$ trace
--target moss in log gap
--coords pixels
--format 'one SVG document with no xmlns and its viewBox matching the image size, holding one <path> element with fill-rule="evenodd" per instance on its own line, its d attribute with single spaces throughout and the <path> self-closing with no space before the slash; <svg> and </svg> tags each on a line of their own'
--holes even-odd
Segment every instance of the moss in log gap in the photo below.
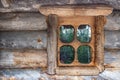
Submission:
<svg viewBox="0 0 120 80">
<path fill-rule="evenodd" d="M 89 46 L 83 45 L 85 46 L 79 46 L 77 50 L 78 57 L 78 61 L 81 63 L 87 64 L 91 62 L 91 47 Z"/>
<path fill-rule="evenodd" d="M 85 43 L 86 42 L 90 42 L 91 38 L 91 27 L 88 25 L 80 25 L 77 30 L 77 38 L 80 42 Z"/>
<path fill-rule="evenodd" d="M 60 48 L 60 62 L 65 64 L 69 64 L 73 62 L 74 61 L 75 51 L 73 47 L 69 45 L 65 45 L 61 47 Z"/>
<path fill-rule="evenodd" d="M 74 37 L 74 27 L 71 25 L 62 25 L 60 28 L 60 40 L 64 43 L 69 43 L 73 41 Z"/>
</svg>

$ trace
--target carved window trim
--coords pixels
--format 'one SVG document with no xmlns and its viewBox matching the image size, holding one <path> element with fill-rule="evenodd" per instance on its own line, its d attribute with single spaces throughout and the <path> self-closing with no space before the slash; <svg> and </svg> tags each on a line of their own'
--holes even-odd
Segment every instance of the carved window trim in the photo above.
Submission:
<svg viewBox="0 0 120 80">
<path fill-rule="evenodd" d="M 72 75 L 97 75 L 104 70 L 104 25 L 106 21 L 105 15 L 107 15 L 111 13 L 112 12 L 112 8 L 108 6 L 98 5 L 100 6 L 93 5 L 95 6 L 71 6 L 68 5 L 64 6 L 43 6 L 40 8 L 40 12 L 45 15 L 49 17 L 47 17 L 48 29 L 48 44 L 47 48 L 48 58 L 48 74 Z M 58 57 L 58 50 L 60 46 L 59 45 L 61 44 L 58 39 L 58 29 L 60 25 L 68 25 L 70 24 L 74 26 L 77 26 L 81 24 L 90 24 L 88 25 L 92 26 L 92 31 L 94 31 L 94 33 L 92 33 L 94 39 L 91 45 L 90 43 L 90 46 L 92 46 L 92 49 L 95 50 L 94 55 L 93 54 L 94 60 L 91 62 L 94 62 L 94 65 L 93 63 L 89 65 L 81 65 L 69 66 L 67 65 L 63 67 L 62 65 L 62 67 L 59 65 L 57 64 L 60 64 Z M 90 18 L 90 21 L 84 21 L 85 19 L 82 18 Z M 73 20 L 76 20 L 76 22 L 71 21 Z M 84 22 L 80 21 L 80 20 L 84 20 L 82 21 Z M 65 14 L 68 13 L 70 14 Z M 94 44 L 94 49 L 93 47 Z M 79 19 L 80 18 L 82 19 Z"/>
</svg>

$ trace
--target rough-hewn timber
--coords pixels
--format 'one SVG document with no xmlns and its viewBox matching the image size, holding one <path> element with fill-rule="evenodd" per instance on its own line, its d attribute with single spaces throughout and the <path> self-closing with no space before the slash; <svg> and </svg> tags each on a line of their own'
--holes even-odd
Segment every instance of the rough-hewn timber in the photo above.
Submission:
<svg viewBox="0 0 120 80">
<path fill-rule="evenodd" d="M 105 48 L 112 49 L 120 49 L 120 31 L 105 31 Z"/>
<path fill-rule="evenodd" d="M 56 56 L 57 50 L 57 32 L 56 32 L 58 24 L 58 16 L 53 14 L 52 14 L 48 16 L 48 20 L 47 20 L 49 28 L 48 31 L 48 43 L 47 47 L 48 59 L 48 74 L 55 74 L 55 70 L 57 65 L 56 64 L 56 60 L 57 54 Z"/>
<path fill-rule="evenodd" d="M 47 26 L 45 16 L 44 16 L 39 13 L 0 13 L 0 31 L 3 30 L 46 30 L 47 28 Z"/>
<path fill-rule="evenodd" d="M 43 68 L 47 67 L 47 52 L 44 50 L 0 50 L 0 68 L 32 68 L 45 67 Z"/>
<path fill-rule="evenodd" d="M 104 61 L 103 62 L 104 58 L 104 26 L 106 22 L 106 18 L 103 16 L 98 16 L 97 18 L 96 16 L 95 24 L 96 22 L 95 26 L 96 24 L 95 31 L 96 29 L 95 35 L 96 33 L 95 37 L 96 41 L 95 43 L 95 47 L 96 53 L 94 54 L 96 54 L 95 58 L 96 56 L 95 61 L 95 62 L 97 66 L 101 73 L 104 69 L 104 65 L 103 67 Z"/>
<path fill-rule="evenodd" d="M 118 0 L 101 0 L 103 1 L 99 0 L 11 0 L 11 2 L 9 6 L 9 8 L 5 8 L 4 3 L 3 5 L 0 1 L 0 12 L 10 12 L 23 11 L 21 12 L 27 11 L 31 12 L 31 11 L 35 12 L 38 11 L 39 7 L 42 5 L 52 5 L 56 4 L 59 5 L 74 4 L 93 4 L 91 5 L 96 4 L 105 4 L 113 6 L 114 9 L 116 9 L 120 10 L 120 1 Z"/>
<path fill-rule="evenodd" d="M 104 64 L 106 68 L 120 68 L 120 50 L 105 50 L 104 60 Z"/>
<path fill-rule="evenodd" d="M 9 31 L 4 31 L 6 32 L 2 31 L 0 33 L 0 48 L 5 49 L 46 49 L 47 45 L 47 32 L 45 31 L 11 31 L 13 32 Z"/>
<path fill-rule="evenodd" d="M 0 13 L 0 31 L 7 30 L 46 30 L 48 28 L 46 22 L 46 17 L 39 13 Z M 107 22 L 105 26 L 105 30 L 120 30 L 120 25 L 119 27 L 120 23 L 120 11 L 114 11 L 111 15 L 107 16 Z"/>
<path fill-rule="evenodd" d="M 18 68 L 33 67 L 46 67 L 47 63 L 47 52 L 43 50 L 0 50 L 0 68 Z M 104 60 L 104 64 L 106 68 L 120 68 L 120 56 L 119 52 L 120 52 L 119 50 L 115 50 L 109 51 L 110 50 L 105 50 L 105 51 L 104 55 L 105 53 Z"/>
<path fill-rule="evenodd" d="M 41 13 L 47 16 L 50 14 L 55 14 L 59 16 L 65 16 L 63 17 L 72 16 L 93 16 L 106 15 L 110 15 L 108 14 L 112 13 L 113 8 L 109 6 L 103 5 L 67 5 L 63 6 L 41 6 L 39 10 L 40 12 Z M 68 13 L 70 14 L 67 14 Z"/>
<path fill-rule="evenodd" d="M 0 73 L 0 80 L 120 80 L 120 75 L 119 77 L 120 73 L 120 70 L 118 69 L 108 69 L 110 68 L 107 69 L 102 73 L 97 76 L 70 76 L 64 75 L 66 76 L 62 75 L 56 75 L 52 76 L 52 75 L 50 76 L 45 73 L 44 73 L 39 69 L 7 69 L 7 70 L 5 69 L 1 70 Z"/>
<path fill-rule="evenodd" d="M 105 47 L 107 50 L 105 51 L 105 55 L 104 59 L 105 63 L 104 64 L 106 69 L 104 72 L 97 76 L 60 76 L 56 75 L 51 77 L 45 73 L 44 73 L 39 69 L 20 69 L 22 67 L 29 67 L 38 66 L 38 64 L 36 64 L 37 59 L 39 63 L 41 60 L 37 58 L 41 58 L 42 54 L 38 52 L 40 51 L 39 50 L 34 52 L 35 51 L 30 52 L 32 51 L 29 52 L 29 50 L 24 51 L 16 50 L 1 50 L 0 53 L 0 62 L 1 62 L 7 66 L 6 67 L 10 66 L 10 62 L 11 62 L 9 57 L 10 57 L 11 54 L 15 54 L 12 56 L 17 56 L 13 58 L 16 58 L 19 62 L 20 60 L 20 64 L 18 64 L 16 66 L 11 64 L 11 68 L 19 68 L 19 69 L 0 69 L 0 79 L 3 80 L 9 80 L 7 79 L 16 80 L 55 80 L 120 80 L 120 65 L 119 67 L 120 61 L 120 54 L 119 56 L 120 51 L 120 47 L 119 45 L 120 41 L 119 37 L 120 31 L 120 16 L 119 11 L 115 11 L 117 12 L 113 12 L 113 14 L 107 17 L 108 22 L 107 23 L 105 27 L 105 30 L 111 30 L 109 31 L 105 31 Z M 9 16 L 7 17 L 5 17 L 6 14 L 12 14 L 14 13 L 4 13 L 4 16 L 1 15 L 1 12 L 0 15 L 2 18 L 0 20 L 0 25 L 3 25 L 3 27 L 1 30 L 29 30 L 29 27 L 27 26 L 30 26 L 33 24 L 34 20 L 36 20 L 36 24 L 36 25 L 40 23 L 38 22 L 41 17 L 38 17 L 40 13 L 20 13 L 25 17 L 20 17 L 21 18 L 20 20 L 21 22 L 26 22 L 23 25 L 20 25 L 22 23 L 19 23 L 19 21 L 16 21 L 17 19 L 14 17 L 16 22 L 19 26 L 17 26 L 11 25 L 14 21 L 14 19 L 9 18 Z M 7 10 L 20 11 L 35 11 L 35 9 L 26 6 L 34 6 L 32 5 L 28 5 L 28 4 L 32 4 L 33 2 L 37 5 L 36 1 L 31 1 L 31 3 L 30 2 L 29 0 L 21 0 L 16 0 L 16 4 L 12 5 L 13 7 L 14 8 L 5 8 L 1 7 L 0 10 L 7 11 Z M 21 38 L 17 40 L 21 40 L 22 37 L 18 35 L 20 34 L 21 32 L 22 36 L 27 35 L 26 32 L 22 31 L 23 32 L 19 31 L 17 32 L 7 32 L 4 36 L 0 37 L 0 40 L 2 37 L 2 40 L 5 36 L 7 37 L 6 40 L 14 36 L 14 40 L 19 37 Z M 34 33 L 35 35 L 33 36 L 33 32 L 35 31 L 27 31 L 30 35 L 24 37 L 23 42 L 27 43 L 27 37 L 30 39 L 29 37 L 33 38 L 40 33 L 38 32 L 40 31 Z M 119 6 L 119 1 L 117 4 L 115 0 L 107 1 L 97 1 L 95 0 L 94 3 L 96 2 L 105 3 L 111 4 L 115 6 Z M 58 4 L 67 3 L 67 1 L 69 2 L 69 0 L 63 0 L 57 1 L 56 3 L 56 0 L 51 3 L 51 1 L 46 1 L 49 2 L 51 4 L 57 3 Z M 70 3 L 74 3 L 78 2 L 83 3 L 91 2 L 91 0 L 87 1 L 86 0 L 82 1 L 76 0 L 70 0 Z M 4 23 L 8 21 L 8 20 L 11 21 L 10 23 L 7 28 L 4 25 L 8 25 Z M 27 58 L 25 59 L 34 61 L 31 63 L 34 65 L 32 65 L 27 62 L 31 62 L 32 61 L 27 61 L 23 58 Z M 36 30 L 38 29 L 41 30 L 40 25 L 35 27 L 38 27 L 33 30 Z M 29 25 L 26 23 L 30 19 L 32 21 L 27 23 L 32 23 L 31 25 Z M 13 47 L 9 46 L 8 48 L 14 49 L 17 47 Z M 31 19 L 27 16 L 31 14 Z M 20 6 L 21 6 L 24 5 L 22 8 L 17 8 Z M 23 49 L 25 48 L 20 47 L 17 49 Z M 115 2 L 115 4 L 109 3 L 110 2 Z M 0 32 L 0 36 L 3 33 L 5 32 Z M 27 2 L 24 4 L 22 4 L 22 2 L 24 3 L 24 1 Z M 6 21 L 4 21 L 4 18 L 6 18 L 7 18 Z M 12 35 L 9 38 L 9 34 L 11 34 Z M 22 64 L 22 60 L 24 62 L 25 60 L 25 65 L 23 62 Z M 44 23 L 45 21 L 43 23 L 44 26 L 42 27 L 45 27 Z M 44 18 L 41 20 L 45 20 L 45 18 Z M 118 30 L 119 31 L 114 31 L 114 30 Z M 26 62 L 27 63 L 29 64 L 27 66 Z M 38 38 L 38 42 L 40 41 Z M 29 43 L 26 45 L 30 44 L 32 43 Z M 3 62 L 1 61 L 5 61 L 5 63 Z M 18 65 L 20 66 L 21 67 L 18 67 Z M 40 0 L 38 1 L 43 1 L 41 0 Z M 48 4 L 46 3 L 45 3 L 43 4 Z M 36 16 L 37 14 L 38 14 L 38 16 Z M 35 25 L 34 23 L 33 27 Z M 16 36 L 13 35 L 17 34 L 16 35 Z M 11 42 L 9 41 L 8 41 L 6 42 Z M 36 48 L 37 47 L 33 48 L 36 49 Z M 3 67 L 1 66 L 0 66 L 1 68 Z M 36 18 L 38 19 L 37 21 Z M 30 29 L 31 30 L 34 28 Z M 114 49 L 119 49 L 117 50 Z M 6 61 L 8 61 L 9 59 L 9 62 Z M 16 7 L 14 7 L 15 5 Z M 37 7 L 36 5 L 35 7 Z M 23 15 L 25 14 L 25 16 Z M 36 17 L 34 17 L 35 15 Z M 32 19 L 33 17 L 34 19 Z M 12 23 L 12 19 L 13 21 Z M 36 43 L 35 45 L 37 45 Z M 31 49 L 30 47 L 29 49 Z M 23 65 L 21 66 L 19 65 Z M 39 4 L 38 5 L 39 7 Z M 37 12 L 37 9 L 36 10 Z M 19 28 L 20 27 L 22 28 Z M 25 34 L 22 34 L 23 33 Z M 16 37 L 17 35 L 17 38 Z M 32 45 L 33 47 L 33 44 Z M 19 56 L 20 55 L 22 56 Z M 27 56 L 29 57 L 26 57 Z M 1 58 L 2 57 L 4 58 Z M 39 64 L 40 66 L 40 63 Z"/>
<path fill-rule="evenodd" d="M 113 11 L 113 13 L 108 16 L 107 17 L 107 22 L 105 26 L 105 30 L 120 30 L 120 11 Z"/>
</svg>

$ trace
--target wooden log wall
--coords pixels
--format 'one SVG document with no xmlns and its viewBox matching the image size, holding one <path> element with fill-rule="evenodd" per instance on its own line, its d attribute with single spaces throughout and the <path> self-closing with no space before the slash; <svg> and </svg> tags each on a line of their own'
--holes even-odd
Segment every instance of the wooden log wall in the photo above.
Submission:
<svg viewBox="0 0 120 80">
<path fill-rule="evenodd" d="M 23 12 L 25 13 L 20 12 L 0 13 L 0 80 L 46 80 L 120 80 L 120 11 L 114 11 L 112 14 L 107 17 L 108 22 L 107 23 L 105 26 L 105 48 L 104 59 L 105 71 L 97 76 L 74 76 L 54 75 L 50 75 L 46 74 L 46 68 L 48 64 L 47 63 L 47 29 L 50 27 L 47 27 L 46 21 L 46 17 L 36 12 L 28 13 L 30 12 Z"/>
<path fill-rule="evenodd" d="M 85 5 L 90 4 L 106 4 L 112 6 L 113 6 L 114 9 L 120 10 L 120 1 L 118 0 L 1 0 L 0 3 L 0 12 L 12 12 L 19 11 L 24 12 L 28 11 L 29 12 L 34 12 L 32 11 L 37 12 L 38 12 L 38 8 L 42 5 L 57 5 L 55 4 L 60 5 L 75 4 L 87 4 Z"/>
</svg>

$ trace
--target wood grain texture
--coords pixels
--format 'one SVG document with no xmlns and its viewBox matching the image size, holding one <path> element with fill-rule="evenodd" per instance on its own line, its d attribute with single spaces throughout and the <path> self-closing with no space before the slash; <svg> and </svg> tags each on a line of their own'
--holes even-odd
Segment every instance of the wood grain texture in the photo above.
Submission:
<svg viewBox="0 0 120 80">
<path fill-rule="evenodd" d="M 55 14 L 59 16 L 66 16 L 64 17 L 71 16 L 93 16 L 106 15 L 110 15 L 108 14 L 112 13 L 112 7 L 104 5 L 71 5 L 59 6 L 55 6 L 51 5 L 53 6 L 41 6 L 39 10 L 41 14 L 42 13 L 44 15 L 48 16 L 50 14 Z"/>
<path fill-rule="evenodd" d="M 1 0 L 2 5 L 6 8 L 8 8 L 10 5 L 10 0 Z"/>
<path fill-rule="evenodd" d="M 95 49 L 96 50 L 95 53 L 96 51 L 95 55 L 96 53 L 95 58 L 95 63 L 101 73 L 104 69 L 104 64 L 103 66 L 104 62 L 104 26 L 106 22 L 106 18 L 103 16 L 97 16 L 95 21 L 96 25 L 95 23 L 96 27 L 95 28 L 95 34 L 96 38 L 95 38 L 96 40 L 95 45 Z"/>
<path fill-rule="evenodd" d="M 102 73 L 97 76 L 70 76 L 64 75 L 66 76 L 62 75 L 52 75 L 50 76 L 45 73 L 41 73 L 43 72 L 39 69 L 9 69 L 5 70 L 7 69 L 2 69 L 0 72 L 0 79 L 3 80 L 119 80 L 120 78 L 120 69 L 113 69 L 109 68 L 111 69 L 107 69 Z"/>
<path fill-rule="evenodd" d="M 45 67 L 43 68 L 47 67 L 47 52 L 44 50 L 0 50 L 0 68 L 34 68 Z"/>
<path fill-rule="evenodd" d="M 98 75 L 100 71 L 99 70 L 97 67 L 90 67 L 87 66 L 83 67 L 58 67 L 56 70 L 57 75 L 63 75 L 76 76 L 91 76 Z"/>
<path fill-rule="evenodd" d="M 106 68 L 120 68 L 120 64 L 119 66 L 120 62 L 120 50 L 105 50 L 104 60 L 104 64 Z"/>
<path fill-rule="evenodd" d="M 47 74 L 43 73 L 40 69 L 3 69 L 1 70 L 0 71 L 0 80 L 50 80 Z"/>
<path fill-rule="evenodd" d="M 110 49 L 120 49 L 120 31 L 105 31 L 105 48 Z"/>
<path fill-rule="evenodd" d="M 46 19 L 44 18 L 47 18 L 39 13 L 0 13 L 0 31 L 7 30 L 46 30 L 47 28 Z"/>
<path fill-rule="evenodd" d="M 47 47 L 48 59 L 48 74 L 55 74 L 56 65 L 56 61 L 57 55 L 56 57 L 57 49 L 57 33 L 58 19 L 57 15 L 54 15 L 52 14 L 48 16 L 48 20 L 47 20 L 49 28 L 48 29 L 48 42 L 47 45 L 48 43 Z"/>
<path fill-rule="evenodd" d="M 48 28 L 47 25 L 46 21 L 46 17 L 39 13 L 0 13 L 0 31 L 7 30 L 13 30 L 11 31 L 16 30 L 46 30 Z M 113 13 L 111 15 L 107 16 L 107 24 L 106 22 L 105 27 L 104 29 L 107 30 L 120 30 L 120 25 L 119 27 L 120 23 L 120 11 L 113 11 Z"/>
<path fill-rule="evenodd" d="M 22 51 L 18 50 L 0 50 L 0 68 L 20 68 L 35 67 L 46 67 L 47 65 L 47 59 L 48 61 L 47 56 L 47 52 L 43 50 L 20 50 Z M 107 68 L 120 68 L 119 63 L 120 65 L 120 56 L 119 52 L 120 52 L 119 50 L 115 50 L 109 51 L 111 50 L 105 50 L 104 57 L 104 66 Z"/>
<path fill-rule="evenodd" d="M 107 30 L 120 30 L 120 11 L 116 11 L 118 10 L 114 11 L 113 10 L 112 15 L 111 13 L 108 17 L 107 15 L 107 22 L 104 29 Z"/>
<path fill-rule="evenodd" d="M 12 50 L 19 49 L 46 49 L 47 45 L 47 32 L 45 31 L 13 31 L 15 32 L 11 31 L 1 31 L 0 34 L 0 48 L 5 49 L 14 49 Z"/>
<path fill-rule="evenodd" d="M 29 12 L 38 12 L 39 7 L 42 5 L 60 5 L 73 4 L 77 4 L 75 5 L 80 4 L 105 4 L 110 5 L 115 9 L 116 9 L 120 10 L 120 4 L 119 0 L 101 0 L 103 1 L 99 0 L 30 0 L 32 1 L 26 0 L 12 0 L 12 3 L 11 3 L 9 8 L 4 8 L 3 5 L 0 5 L 0 12 L 15 12 L 20 11 L 18 12 L 22 11 L 20 12 L 26 12 L 24 11 Z"/>
</svg>

